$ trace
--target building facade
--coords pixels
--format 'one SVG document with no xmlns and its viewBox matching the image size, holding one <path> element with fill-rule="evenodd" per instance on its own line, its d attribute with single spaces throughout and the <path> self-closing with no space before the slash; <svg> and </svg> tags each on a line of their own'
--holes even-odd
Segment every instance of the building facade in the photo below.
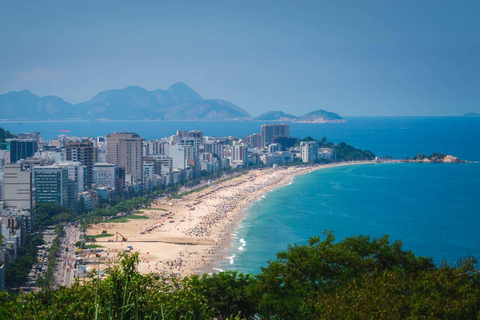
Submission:
<svg viewBox="0 0 480 320">
<path fill-rule="evenodd" d="M 32 172 L 23 168 L 20 164 L 6 164 L 4 170 L 4 178 L 3 182 L 4 186 L 3 190 L 4 192 L 4 208 L 11 210 L 25 210 L 30 212 L 32 224 L 34 220 L 35 202 L 36 197 L 35 194 L 35 190 L 32 179 Z"/>
<path fill-rule="evenodd" d="M 232 164 L 236 166 L 239 165 L 244 165 L 248 163 L 248 146 L 242 143 L 237 143 L 233 145 L 232 152 Z"/>
<path fill-rule="evenodd" d="M 115 164 L 105 163 L 96 163 L 93 167 L 93 183 L 97 185 L 102 185 L 109 186 L 113 188 L 115 188 L 115 174 L 116 166 Z"/>
<path fill-rule="evenodd" d="M 262 147 L 266 147 L 269 145 L 268 144 L 272 143 L 273 139 L 277 137 L 285 137 L 289 138 L 290 136 L 290 126 L 287 124 L 265 124 L 261 126 L 261 137 Z"/>
<path fill-rule="evenodd" d="M 34 155 L 38 150 L 38 141 L 31 139 L 7 139 L 7 150 L 10 154 L 10 163 L 15 163 L 21 159 L 26 159 Z"/>
<path fill-rule="evenodd" d="M 93 182 L 93 165 L 95 162 L 95 153 L 94 146 L 92 142 L 88 140 L 78 141 L 80 142 L 72 141 L 67 142 L 66 147 L 66 161 L 77 161 L 84 165 L 86 169 L 87 173 L 86 180 L 86 186 L 90 187 Z"/>
<path fill-rule="evenodd" d="M 50 203 L 64 206 L 68 206 L 71 198 L 69 198 L 69 188 L 72 189 L 69 185 L 68 172 L 68 166 L 53 165 L 51 166 L 35 167 L 33 171 L 33 179 L 36 192 L 36 199 L 38 203 Z"/>
<path fill-rule="evenodd" d="M 135 133 L 131 133 L 127 132 L 119 133 L 114 132 L 114 133 L 107 135 L 107 159 L 108 163 L 114 164 L 119 168 L 124 168 L 126 174 L 130 174 L 135 181 L 142 181 L 143 175 L 143 145 L 144 139 Z"/>
</svg>

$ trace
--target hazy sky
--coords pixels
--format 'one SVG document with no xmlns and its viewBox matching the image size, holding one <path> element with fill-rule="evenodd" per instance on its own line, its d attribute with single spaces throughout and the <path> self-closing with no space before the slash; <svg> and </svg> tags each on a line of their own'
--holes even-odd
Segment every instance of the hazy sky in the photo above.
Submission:
<svg viewBox="0 0 480 320">
<path fill-rule="evenodd" d="M 333 111 L 343 116 L 382 115 L 460 115 L 467 112 L 480 112 L 480 1 L 267 1 L 57 1 L 34 1 L 0 0 L 0 93 L 25 89 L 39 95 L 57 95 L 72 103 L 88 100 L 102 90 L 138 85 L 149 90 L 166 89 L 175 82 L 183 81 L 205 98 L 219 98 L 231 101 L 255 116 L 270 110 L 280 110 L 298 115 L 317 109 Z"/>
</svg>

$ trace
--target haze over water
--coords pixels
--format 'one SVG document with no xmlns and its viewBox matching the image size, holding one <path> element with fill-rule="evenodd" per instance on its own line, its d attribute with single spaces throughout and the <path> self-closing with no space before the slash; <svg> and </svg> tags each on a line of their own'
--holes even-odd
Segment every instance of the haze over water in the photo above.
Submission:
<svg viewBox="0 0 480 320">
<path fill-rule="evenodd" d="M 328 141 L 338 143 L 343 141 L 352 145 L 357 148 L 368 149 L 374 152 L 378 156 L 388 155 L 400 158 L 411 157 L 420 152 L 427 154 L 438 152 L 454 155 L 467 160 L 480 160 L 480 117 L 346 117 L 347 123 L 308 124 L 300 123 L 291 123 L 291 135 L 303 138 L 309 135 L 317 139 L 327 137 Z M 0 126 L 15 133 L 39 131 L 45 139 L 55 139 L 61 134 L 60 130 L 71 130 L 67 134 L 71 136 L 83 136 L 90 137 L 109 134 L 114 131 L 132 131 L 137 133 L 148 140 L 157 139 L 175 134 L 176 130 L 187 130 L 200 129 L 207 135 L 242 137 L 260 131 L 260 125 L 266 122 L 198 121 L 69 121 L 47 122 L 13 122 L 0 122 Z"/>
</svg>

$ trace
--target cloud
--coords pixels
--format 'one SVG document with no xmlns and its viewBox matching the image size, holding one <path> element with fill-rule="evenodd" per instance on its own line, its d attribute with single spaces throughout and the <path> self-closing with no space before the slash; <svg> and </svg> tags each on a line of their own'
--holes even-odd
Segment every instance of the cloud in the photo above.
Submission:
<svg viewBox="0 0 480 320">
<path fill-rule="evenodd" d="M 44 81 L 48 80 L 53 81 L 59 81 L 63 79 L 63 72 L 59 70 L 50 70 L 47 68 L 39 67 L 29 72 L 19 72 L 16 76 L 16 80 L 23 82 L 29 82 Z"/>
</svg>

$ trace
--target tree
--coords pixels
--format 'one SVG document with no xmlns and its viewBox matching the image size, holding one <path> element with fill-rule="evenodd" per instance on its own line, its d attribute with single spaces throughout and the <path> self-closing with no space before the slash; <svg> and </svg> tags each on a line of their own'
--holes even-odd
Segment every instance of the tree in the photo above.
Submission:
<svg viewBox="0 0 480 320">
<path fill-rule="evenodd" d="M 206 274 L 200 276 L 192 276 L 189 281 L 191 287 L 198 291 L 198 293 L 204 295 L 209 306 L 213 308 L 216 312 L 215 318 L 219 319 L 226 319 L 233 315 L 238 315 L 243 319 L 251 319 L 255 317 L 257 300 L 251 290 L 255 282 L 253 275 L 227 271 L 210 275 Z"/>
<path fill-rule="evenodd" d="M 319 319 L 323 317 L 324 307 L 321 303 L 322 299 L 341 292 L 353 283 L 360 281 L 366 276 L 374 274 L 382 274 L 382 271 L 400 271 L 405 276 L 433 270 L 434 266 L 431 259 L 416 256 L 410 251 L 405 251 L 401 249 L 402 244 L 398 240 L 391 245 L 387 236 L 377 239 L 363 236 L 348 238 L 336 244 L 333 233 L 327 232 L 323 241 L 318 237 L 314 237 L 309 240 L 307 245 L 294 245 L 277 254 L 277 259 L 264 268 L 258 278 L 257 295 L 262 297 L 259 303 L 259 313 L 265 318 L 277 317 L 283 319 Z"/>
</svg>

